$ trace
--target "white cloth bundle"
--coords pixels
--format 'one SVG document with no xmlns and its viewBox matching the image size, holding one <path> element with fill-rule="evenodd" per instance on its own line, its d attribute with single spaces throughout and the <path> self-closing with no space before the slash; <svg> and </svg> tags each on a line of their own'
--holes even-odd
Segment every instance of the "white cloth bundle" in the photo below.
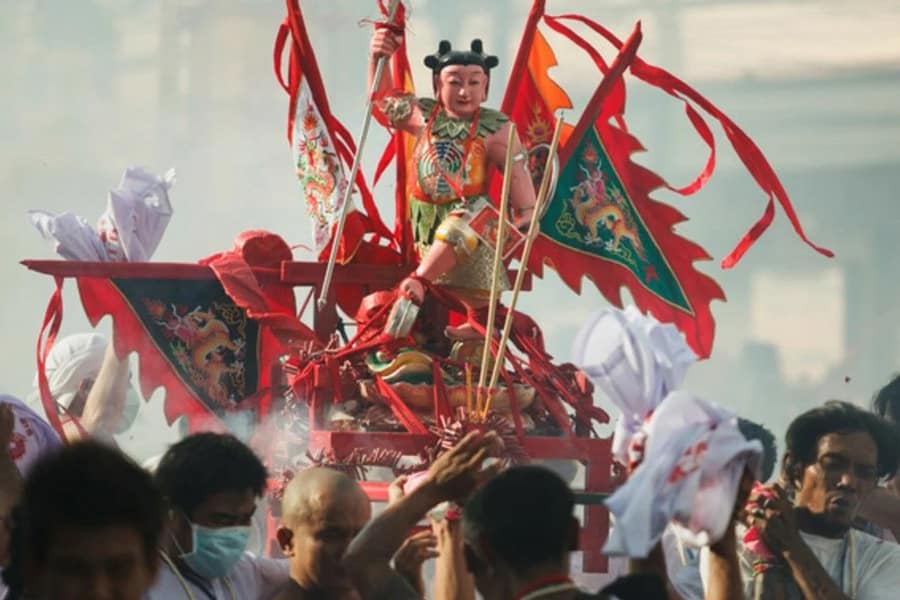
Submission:
<svg viewBox="0 0 900 600">
<path fill-rule="evenodd" d="M 54 242 L 55 251 L 61 256 L 69 260 L 100 262 L 148 262 L 160 241 L 173 212 L 167 192 L 174 183 L 175 173 L 171 168 L 161 177 L 136 166 L 125 170 L 117 189 L 110 191 L 106 210 L 100 217 L 96 230 L 83 218 L 67 211 L 58 215 L 43 210 L 31 210 L 28 217 L 44 238 Z"/>
<path fill-rule="evenodd" d="M 68 408 L 85 379 L 96 379 L 103 362 L 108 342 L 104 336 L 96 333 L 83 333 L 68 336 L 57 341 L 49 354 L 45 367 L 51 394 L 58 404 Z M 35 378 L 34 385 L 36 402 L 40 403 L 37 378 Z M 38 412 L 43 412 L 42 407 Z"/>
<path fill-rule="evenodd" d="M 103 335 L 96 333 L 82 333 L 68 336 L 57 341 L 48 356 L 45 368 L 51 395 L 57 404 L 68 410 L 85 380 L 96 380 L 103 364 L 108 343 Z M 122 416 L 113 433 L 123 433 L 134 421 L 141 406 L 141 399 L 136 389 L 130 384 L 126 391 L 125 403 Z M 28 399 L 31 408 L 40 415 L 45 413 L 41 398 L 36 375 L 33 384 L 33 390 Z"/>
<path fill-rule="evenodd" d="M 667 394 L 680 386 L 688 367 L 698 359 L 674 325 L 660 323 L 652 317 L 643 315 L 635 306 L 629 306 L 624 311 L 613 308 L 604 309 L 592 315 L 578 333 L 574 345 L 572 362 L 584 371 L 596 385 L 621 411 L 614 434 L 612 447 L 614 458 L 627 465 L 627 451 L 630 443 L 648 415 L 660 404 Z"/>
<path fill-rule="evenodd" d="M 661 537 L 667 525 L 672 521 L 683 541 L 692 545 L 705 545 L 720 539 L 730 524 L 736 493 L 744 470 L 747 466 L 758 476 L 762 447 L 758 441 L 749 441 L 739 432 L 735 413 L 682 391 L 676 391 L 667 396 L 644 425 L 647 438 L 643 461 L 626 482 L 606 502 L 616 521 L 604 550 L 606 554 L 645 557 Z"/>
</svg>

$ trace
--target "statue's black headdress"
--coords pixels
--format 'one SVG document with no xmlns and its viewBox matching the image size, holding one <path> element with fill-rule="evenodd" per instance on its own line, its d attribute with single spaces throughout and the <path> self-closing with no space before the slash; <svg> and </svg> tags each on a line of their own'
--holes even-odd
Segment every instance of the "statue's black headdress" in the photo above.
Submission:
<svg viewBox="0 0 900 600">
<path fill-rule="evenodd" d="M 470 50 L 453 50 L 448 40 L 442 40 L 436 53 L 425 57 L 424 63 L 436 76 L 445 66 L 456 65 L 478 65 L 487 73 L 499 64 L 498 57 L 485 54 L 483 50 L 483 43 L 479 38 L 471 41 Z"/>
</svg>

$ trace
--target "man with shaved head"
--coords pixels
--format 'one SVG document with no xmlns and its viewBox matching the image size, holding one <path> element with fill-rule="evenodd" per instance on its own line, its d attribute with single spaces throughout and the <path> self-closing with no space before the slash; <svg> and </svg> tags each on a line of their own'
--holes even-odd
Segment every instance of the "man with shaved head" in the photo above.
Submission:
<svg viewBox="0 0 900 600">
<path fill-rule="evenodd" d="M 356 481 L 337 471 L 325 468 L 313 468 L 297 474 L 286 489 L 282 501 L 282 524 L 277 533 L 278 542 L 289 560 L 291 581 L 282 589 L 276 600 L 306 600 L 310 599 L 357 600 L 359 596 L 343 568 L 341 560 L 350 542 L 369 520 L 371 513 L 370 501 Z"/>
</svg>

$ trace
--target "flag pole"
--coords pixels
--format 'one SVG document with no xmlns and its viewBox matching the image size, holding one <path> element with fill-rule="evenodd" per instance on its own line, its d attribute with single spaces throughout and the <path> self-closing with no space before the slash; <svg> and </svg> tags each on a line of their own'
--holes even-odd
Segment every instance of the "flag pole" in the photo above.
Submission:
<svg viewBox="0 0 900 600">
<path fill-rule="evenodd" d="M 317 307 L 320 311 L 325 307 L 334 272 L 339 244 L 342 236 L 349 208 L 354 182 L 360 166 L 363 150 L 368 134 L 372 118 L 374 103 L 373 98 L 380 86 L 387 58 L 382 55 L 378 60 L 367 99 L 365 113 L 358 144 L 342 199 L 341 212 L 332 240 L 332 244 L 324 278 L 319 290 L 319 297 L 317 301 Z M 387 19 L 391 23 L 400 4 L 400 0 L 392 0 Z"/>
</svg>

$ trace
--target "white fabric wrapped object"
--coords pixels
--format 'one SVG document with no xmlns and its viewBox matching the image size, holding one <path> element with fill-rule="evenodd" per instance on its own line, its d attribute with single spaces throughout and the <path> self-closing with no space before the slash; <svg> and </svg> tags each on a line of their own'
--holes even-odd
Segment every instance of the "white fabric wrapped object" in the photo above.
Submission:
<svg viewBox="0 0 900 600">
<path fill-rule="evenodd" d="M 605 501 L 616 521 L 604 550 L 606 554 L 645 557 L 659 540 L 670 521 L 674 521 L 680 537 L 690 545 L 703 546 L 720 539 L 730 524 L 736 493 L 744 470 L 747 466 L 758 476 L 762 450 L 760 442 L 746 440 L 738 428 L 736 414 L 681 390 L 666 396 L 645 425 L 647 439 L 643 463 L 631 474 L 627 482 Z"/>
<path fill-rule="evenodd" d="M 40 210 L 28 210 L 30 221 L 46 240 L 51 241 L 57 254 L 68 260 L 96 262 L 105 262 L 109 260 L 106 248 L 93 228 L 85 219 L 69 212 L 58 215 Z"/>
<path fill-rule="evenodd" d="M 660 323 L 652 317 L 643 315 L 635 306 L 629 306 L 624 311 L 613 308 L 604 309 L 593 314 L 577 334 L 573 349 L 572 362 L 584 371 L 601 391 L 620 409 L 621 414 L 617 422 L 612 445 L 613 456 L 621 463 L 627 464 L 627 451 L 630 443 L 648 415 L 660 404 L 667 394 L 680 386 L 688 367 L 698 359 L 674 325 Z"/>
<path fill-rule="evenodd" d="M 103 362 L 108 342 L 104 336 L 96 333 L 83 333 L 65 337 L 55 343 L 49 355 L 45 366 L 51 395 L 63 407 L 68 408 L 85 379 L 96 379 Z M 40 403 L 37 380 L 34 383 L 36 402 Z"/>
<path fill-rule="evenodd" d="M 70 406 L 85 380 L 96 380 L 104 362 L 108 343 L 103 335 L 96 333 L 83 333 L 68 336 L 57 341 L 48 356 L 45 368 L 51 395 L 57 404 L 67 410 Z M 121 418 L 112 433 L 121 434 L 134 422 L 141 405 L 141 397 L 135 388 L 129 385 L 126 391 L 126 396 Z M 45 413 L 38 386 L 37 375 L 33 383 L 34 388 L 28 399 L 31 408 L 39 414 Z"/>
<path fill-rule="evenodd" d="M 117 189 L 110 191 L 106 210 L 99 219 L 96 230 L 89 225 L 86 220 L 68 212 L 57 215 L 41 210 L 28 211 L 32 223 L 45 238 L 54 242 L 54 250 L 68 260 L 107 262 L 148 262 L 160 241 L 173 212 L 168 193 L 175 180 L 175 172 L 171 169 L 161 177 L 137 167 L 132 167 L 125 170 Z"/>
</svg>

